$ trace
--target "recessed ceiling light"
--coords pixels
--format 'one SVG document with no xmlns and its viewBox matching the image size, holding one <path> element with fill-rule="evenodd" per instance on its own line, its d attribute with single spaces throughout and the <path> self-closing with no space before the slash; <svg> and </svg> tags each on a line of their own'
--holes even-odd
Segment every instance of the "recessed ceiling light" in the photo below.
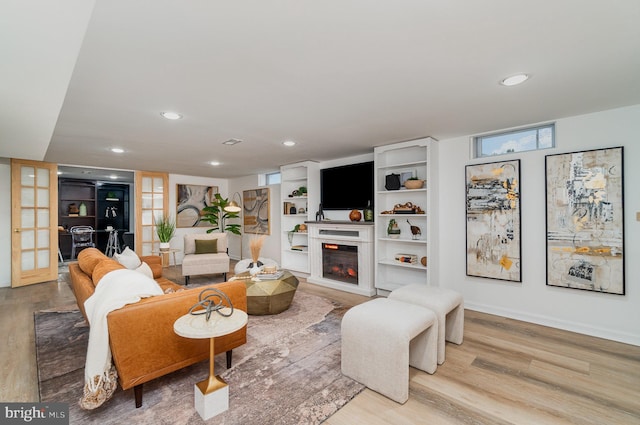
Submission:
<svg viewBox="0 0 640 425">
<path fill-rule="evenodd" d="M 115 153 L 123 153 L 124 151 L 124 149 L 120 148 L 112 148 L 111 151 Z"/>
<path fill-rule="evenodd" d="M 284 141 L 283 144 L 285 146 L 290 147 L 295 145 L 297 143 L 294 141 Z"/>
<path fill-rule="evenodd" d="M 518 74 L 511 76 L 504 79 L 499 83 L 503 85 L 506 86 L 512 86 L 520 84 L 529 79 L 529 75 L 525 74 Z"/>
<path fill-rule="evenodd" d="M 212 161 L 211 160 L 210 165 L 215 166 L 219 166 L 221 163 L 218 161 Z"/>
<path fill-rule="evenodd" d="M 166 112 L 161 112 L 161 115 L 165 118 L 171 120 L 177 120 L 182 118 L 183 116 L 180 114 L 175 112 L 165 111 Z"/>
<path fill-rule="evenodd" d="M 118 177 L 117 175 L 116 175 L 110 175 L 109 178 L 114 180 L 119 178 Z"/>
<path fill-rule="evenodd" d="M 223 142 L 222 143 L 222 144 L 227 145 L 234 145 L 242 142 L 242 140 L 233 138 L 230 139 Z"/>
</svg>

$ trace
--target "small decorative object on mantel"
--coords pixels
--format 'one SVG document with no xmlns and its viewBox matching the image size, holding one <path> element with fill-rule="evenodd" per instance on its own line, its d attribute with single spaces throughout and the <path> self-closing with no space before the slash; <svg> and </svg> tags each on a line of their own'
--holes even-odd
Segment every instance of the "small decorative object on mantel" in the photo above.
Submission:
<svg viewBox="0 0 640 425">
<path fill-rule="evenodd" d="M 362 215 L 359 210 L 355 209 L 353 209 L 349 214 L 349 219 L 353 222 L 358 222 L 361 220 L 362 216 Z"/>
<path fill-rule="evenodd" d="M 320 202 L 318 211 L 316 213 L 316 221 L 322 221 L 326 218 L 324 216 L 322 204 Z"/>
<path fill-rule="evenodd" d="M 391 219 L 388 224 L 387 231 L 388 237 L 394 239 L 395 239 L 399 238 L 401 231 L 395 219 Z"/>
<path fill-rule="evenodd" d="M 406 189 L 419 189 L 423 187 L 424 185 L 424 180 L 419 179 L 416 177 L 411 177 L 404 182 L 404 185 Z"/>
<path fill-rule="evenodd" d="M 367 205 L 363 212 L 364 216 L 364 221 L 367 222 L 373 222 L 374 220 L 374 214 L 373 210 L 371 206 L 371 201 L 369 200 Z"/>
<path fill-rule="evenodd" d="M 200 292 L 198 299 L 199 301 L 190 308 L 189 314 L 194 315 L 206 315 L 207 322 L 214 311 L 224 317 L 229 317 L 233 314 L 234 308 L 230 299 L 224 292 L 214 288 L 207 288 Z M 227 307 L 231 310 L 228 313 L 221 311 Z M 201 310 L 197 308 L 201 306 Z M 222 301 L 226 301 L 226 304 Z"/>
</svg>

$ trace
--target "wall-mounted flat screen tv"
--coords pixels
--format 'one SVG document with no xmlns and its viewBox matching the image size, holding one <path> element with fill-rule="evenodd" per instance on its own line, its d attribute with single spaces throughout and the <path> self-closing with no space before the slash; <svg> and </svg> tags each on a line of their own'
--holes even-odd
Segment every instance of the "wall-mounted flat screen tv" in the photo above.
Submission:
<svg viewBox="0 0 640 425">
<path fill-rule="evenodd" d="M 320 170 L 321 184 L 321 202 L 323 210 L 339 210 L 364 209 L 369 202 L 373 208 L 374 198 L 374 162 L 367 162 L 322 169 Z"/>
</svg>

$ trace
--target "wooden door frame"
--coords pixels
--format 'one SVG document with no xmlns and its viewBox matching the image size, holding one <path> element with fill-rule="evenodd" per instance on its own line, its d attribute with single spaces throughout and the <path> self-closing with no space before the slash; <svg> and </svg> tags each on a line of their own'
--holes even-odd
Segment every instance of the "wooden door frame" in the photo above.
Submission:
<svg viewBox="0 0 640 425">
<path fill-rule="evenodd" d="M 14 288 L 42 282 L 56 280 L 58 275 L 58 189 L 57 164 L 31 160 L 11 159 L 11 200 L 12 204 L 11 215 L 11 286 Z M 32 272 L 22 273 L 22 244 L 21 233 L 22 229 L 21 216 L 21 170 L 23 166 L 38 168 L 47 168 L 49 172 L 49 222 L 48 226 L 49 232 L 49 266 L 46 271 L 37 268 Z"/>
<path fill-rule="evenodd" d="M 143 255 L 143 248 L 142 213 L 143 207 L 142 194 L 142 179 L 146 177 L 153 178 L 161 178 L 163 182 L 163 211 L 166 216 L 168 214 L 169 198 L 168 188 L 169 184 L 169 177 L 168 173 L 143 171 L 135 171 L 135 204 L 135 250 L 138 255 Z"/>
</svg>

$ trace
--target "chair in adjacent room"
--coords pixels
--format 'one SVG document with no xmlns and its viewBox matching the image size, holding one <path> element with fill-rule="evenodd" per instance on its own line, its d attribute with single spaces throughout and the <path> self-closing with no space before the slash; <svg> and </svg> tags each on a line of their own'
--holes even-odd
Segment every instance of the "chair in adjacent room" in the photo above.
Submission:
<svg viewBox="0 0 640 425">
<path fill-rule="evenodd" d="M 78 252 L 82 249 L 88 247 L 96 247 L 94 240 L 94 235 L 95 231 L 92 226 L 72 226 L 69 231 L 71 235 L 72 241 L 71 260 L 75 259 Z"/>
</svg>

